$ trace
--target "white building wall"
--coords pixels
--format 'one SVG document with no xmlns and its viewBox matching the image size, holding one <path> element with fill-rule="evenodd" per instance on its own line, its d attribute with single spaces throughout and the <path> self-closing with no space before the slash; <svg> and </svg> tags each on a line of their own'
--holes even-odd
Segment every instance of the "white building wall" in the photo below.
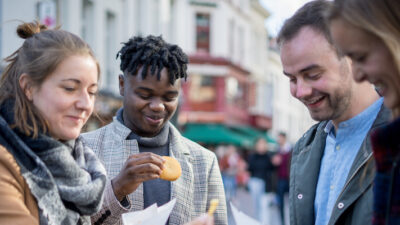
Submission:
<svg viewBox="0 0 400 225">
<path fill-rule="evenodd" d="M 194 29 L 193 25 L 195 24 L 195 20 L 191 17 L 192 15 L 191 10 L 189 6 L 189 1 L 185 0 L 169 0 L 170 8 L 171 15 L 169 28 L 170 32 L 170 36 L 169 42 L 179 45 L 186 53 L 192 52 L 194 48 L 192 45 L 193 43 L 192 41 L 195 37 Z"/>
<path fill-rule="evenodd" d="M 59 24 L 61 24 L 63 29 L 67 30 L 75 34 L 80 35 L 81 35 L 82 19 L 82 0 L 65 0 L 63 1 L 59 1 L 60 13 L 60 19 Z M 32 17 L 31 19 L 27 21 L 29 21 L 33 19 Z"/>
<path fill-rule="evenodd" d="M 232 17 L 230 12 L 226 5 L 222 1 L 218 6 L 218 8 L 213 8 L 207 7 L 210 14 L 211 19 L 210 44 L 210 54 L 217 57 L 229 58 L 228 53 L 228 42 L 229 36 L 228 38 L 229 32 L 228 20 Z M 194 7 L 194 17 L 197 12 L 204 12 L 200 8 Z M 196 42 L 195 38 L 194 36 L 193 41 Z M 195 48 L 195 42 L 194 45 Z"/>
<path fill-rule="evenodd" d="M 137 16 L 134 12 L 135 4 L 137 0 L 116 0 L 112 1 L 104 0 L 54 0 L 57 5 L 57 23 L 64 29 L 80 36 L 89 43 L 94 51 L 102 70 L 100 83 L 102 88 L 112 92 L 118 95 L 118 86 L 119 62 L 115 60 L 115 56 L 121 47 L 120 43 L 128 40 L 128 38 L 138 33 L 138 29 L 134 22 Z M 6 57 L 16 50 L 24 42 L 15 33 L 17 26 L 23 21 L 29 22 L 38 19 L 37 14 L 37 5 L 41 0 L 3 0 L 1 3 L 2 16 L 1 21 L 1 58 Z M 150 29 L 160 27 L 156 23 L 152 23 L 157 25 L 149 28 Z M 159 0 L 150 0 L 154 3 Z M 158 7 L 158 3 L 152 5 Z M 149 12 L 152 11 L 149 7 Z"/>
<path fill-rule="evenodd" d="M 138 28 L 136 20 L 137 15 L 137 11 L 135 11 L 137 2 L 137 0 L 127 0 L 123 2 L 122 7 L 122 15 L 119 17 L 123 18 L 121 20 L 122 27 L 121 40 L 123 41 L 127 41 L 132 35 L 137 33 Z"/>
<path fill-rule="evenodd" d="M 0 54 L 2 59 L 7 56 L 8 56 L 18 49 L 23 43 L 23 39 L 19 38 L 16 33 L 16 29 L 20 22 L 21 21 L 29 21 L 37 17 L 35 9 L 38 1 L 36 0 L 16 0 L 10 1 L 2 0 L 1 3 L 1 50 Z"/>
<path fill-rule="evenodd" d="M 248 61 L 246 61 L 246 67 L 250 68 L 252 81 L 255 82 L 257 91 L 256 98 L 256 105 L 250 109 L 254 114 L 273 117 L 272 93 L 273 89 L 272 77 L 269 72 L 269 68 L 267 63 L 268 59 L 267 36 L 267 30 L 265 29 L 264 22 L 269 13 L 260 8 L 256 1 L 252 0 L 251 2 L 250 12 L 248 18 L 249 23 L 247 47 L 248 51 Z"/>
<path fill-rule="evenodd" d="M 206 13 L 210 14 L 210 55 L 217 57 L 222 57 L 231 60 L 237 64 L 244 66 L 250 61 L 248 56 L 251 54 L 247 46 L 248 46 L 250 33 L 248 27 L 250 27 L 247 14 L 246 16 L 244 10 L 239 10 L 238 6 L 235 6 L 234 3 L 230 3 L 226 1 L 195 1 L 198 2 L 205 2 L 214 3 L 216 6 L 204 6 L 192 3 L 187 6 L 191 7 L 188 10 L 189 14 L 186 19 L 189 25 L 188 34 L 190 44 L 185 50 L 188 54 L 192 54 L 196 53 L 196 40 L 195 19 L 196 13 Z M 249 7 L 244 4 L 242 9 L 246 9 Z M 231 37 L 234 43 L 232 47 L 230 42 Z M 242 2 L 246 3 L 249 1 L 244 1 Z M 232 22 L 233 24 L 233 31 L 232 28 Z"/>
<path fill-rule="evenodd" d="M 57 4 L 57 18 L 63 29 L 70 31 L 84 38 L 94 50 L 102 69 L 101 82 L 101 87 L 119 96 L 118 87 L 119 61 L 115 59 L 116 53 L 121 47 L 121 42 L 125 42 L 134 35 L 162 35 L 169 42 L 179 44 L 187 54 L 194 54 L 196 50 L 196 12 L 206 12 L 210 14 L 210 54 L 215 57 L 222 57 L 230 60 L 248 70 L 252 75 L 248 78 L 257 83 L 257 91 L 256 106 L 249 110 L 264 115 L 272 115 L 273 120 L 272 133 L 276 134 L 280 131 L 286 131 L 291 141 L 297 140 L 301 135 L 312 123 L 308 113 L 304 106 L 290 95 L 288 79 L 283 75 L 278 54 L 267 50 L 267 32 L 264 26 L 265 15 L 257 9 L 254 4 L 257 0 L 236 0 L 228 1 L 206 0 L 65 0 L 54 0 Z M 4 58 L 14 52 L 23 42 L 15 33 L 18 24 L 16 20 L 31 21 L 37 18 L 36 5 L 41 0 L 1 0 L 1 14 L 0 57 Z M 214 74 L 208 67 L 204 67 L 204 74 Z M 200 74 L 202 68 L 195 68 Z"/>
</svg>

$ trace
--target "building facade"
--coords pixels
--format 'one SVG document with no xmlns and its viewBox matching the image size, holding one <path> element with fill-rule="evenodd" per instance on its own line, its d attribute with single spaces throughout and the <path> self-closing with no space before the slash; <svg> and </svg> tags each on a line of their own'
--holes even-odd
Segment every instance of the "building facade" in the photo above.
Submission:
<svg viewBox="0 0 400 225">
<path fill-rule="evenodd" d="M 288 88 L 288 81 L 283 77 L 279 59 L 276 52 L 271 52 L 268 47 L 268 34 L 263 22 L 270 16 L 257 0 L 86 0 L 0 0 L 0 58 L 8 56 L 21 45 L 23 40 L 17 37 L 15 30 L 20 21 L 31 21 L 36 19 L 52 27 L 59 25 L 64 29 L 81 36 L 93 48 L 102 70 L 100 84 L 101 90 L 109 97 L 118 99 L 119 93 L 118 88 L 119 62 L 114 59 L 123 42 L 135 35 L 162 35 L 166 41 L 177 44 L 189 55 L 190 63 L 188 68 L 189 78 L 183 85 L 183 94 L 177 122 L 182 126 L 189 123 L 212 123 L 227 126 L 246 126 L 262 131 L 270 130 L 274 135 L 279 131 L 287 131 L 292 140 L 297 139 L 309 126 L 307 118 L 308 114 L 290 95 Z M 100 112 L 112 112 L 116 109 L 107 108 L 108 104 L 106 100 L 98 105 Z"/>
</svg>

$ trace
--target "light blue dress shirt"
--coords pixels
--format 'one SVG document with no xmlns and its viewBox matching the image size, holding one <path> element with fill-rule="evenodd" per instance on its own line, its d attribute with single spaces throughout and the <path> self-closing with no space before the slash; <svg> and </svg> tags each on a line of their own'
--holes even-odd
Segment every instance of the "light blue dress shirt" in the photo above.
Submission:
<svg viewBox="0 0 400 225">
<path fill-rule="evenodd" d="M 350 170 L 354 160 L 360 148 L 362 143 L 376 118 L 383 102 L 383 98 L 380 98 L 374 103 L 358 115 L 346 121 L 340 122 L 336 131 L 332 122 L 330 120 L 324 129 L 327 134 L 328 132 L 324 153 L 321 164 L 314 203 L 314 209 L 316 217 L 315 225 L 324 225 L 328 224 L 333 208 L 342 190 L 349 175 Z"/>
</svg>

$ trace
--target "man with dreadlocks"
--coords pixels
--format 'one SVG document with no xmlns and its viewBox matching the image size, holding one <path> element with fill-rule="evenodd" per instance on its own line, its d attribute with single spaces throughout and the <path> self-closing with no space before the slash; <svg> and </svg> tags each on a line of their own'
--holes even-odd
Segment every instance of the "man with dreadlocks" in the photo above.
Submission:
<svg viewBox="0 0 400 225">
<path fill-rule="evenodd" d="M 219 205 L 214 216 L 215 224 L 227 224 L 226 206 L 222 181 L 218 164 L 215 154 L 195 143 L 181 136 L 179 132 L 169 121 L 176 110 L 181 87 L 180 80 L 187 77 L 187 71 L 188 58 L 177 45 L 168 44 L 161 37 L 149 36 L 144 38 L 140 37 L 135 37 L 126 42 L 116 56 L 121 58 L 120 68 L 124 75 L 119 75 L 119 83 L 120 93 L 123 98 L 123 107 L 118 112 L 112 123 L 95 131 L 83 135 L 87 143 L 95 152 L 105 165 L 110 180 L 107 182 L 102 210 L 91 218 L 94 224 L 116 224 L 121 223 L 121 214 L 130 211 L 141 210 L 155 203 L 160 206 L 176 197 L 176 203 L 167 224 L 183 224 L 208 211 L 210 199 L 219 198 Z M 159 179 L 164 159 L 160 156 L 171 156 L 178 160 L 182 169 L 182 176 L 177 180 L 172 182 Z"/>
</svg>

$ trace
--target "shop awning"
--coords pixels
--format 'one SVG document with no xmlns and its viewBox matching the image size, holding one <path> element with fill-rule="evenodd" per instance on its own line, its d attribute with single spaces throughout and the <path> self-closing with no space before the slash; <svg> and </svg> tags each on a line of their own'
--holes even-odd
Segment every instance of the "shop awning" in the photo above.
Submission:
<svg viewBox="0 0 400 225">
<path fill-rule="evenodd" d="M 252 137 L 254 142 L 260 137 L 264 138 L 269 143 L 275 144 L 277 143 L 275 139 L 274 139 L 265 131 L 261 131 L 249 126 L 235 126 L 231 127 L 231 129 L 236 132 L 244 134 L 244 135 Z"/>
<path fill-rule="evenodd" d="M 269 136 L 266 132 L 259 131 L 249 126 L 229 126 L 222 124 L 195 123 L 194 123 L 187 123 L 184 130 L 182 134 L 186 137 L 196 142 L 197 142 L 209 145 L 226 144 L 232 144 L 243 148 L 250 149 L 254 147 L 255 142 L 257 138 L 262 137 L 266 139 L 270 143 L 276 143 L 276 141 Z"/>
<path fill-rule="evenodd" d="M 182 134 L 187 138 L 193 141 L 208 145 L 229 144 L 245 148 L 250 148 L 253 146 L 253 142 L 249 137 L 234 131 L 222 124 L 212 124 L 194 123 L 186 124 L 184 132 Z"/>
</svg>

